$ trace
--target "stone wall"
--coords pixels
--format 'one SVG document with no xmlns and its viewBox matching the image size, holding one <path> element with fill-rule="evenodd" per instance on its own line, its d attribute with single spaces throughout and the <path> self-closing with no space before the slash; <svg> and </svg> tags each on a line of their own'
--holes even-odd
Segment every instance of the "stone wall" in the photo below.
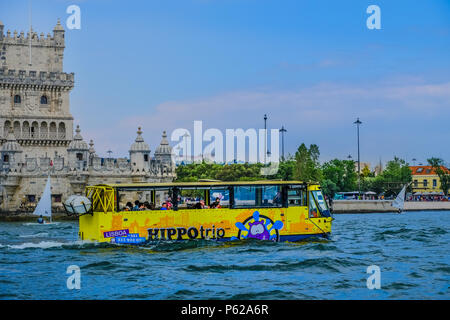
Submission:
<svg viewBox="0 0 450 320">
<path fill-rule="evenodd" d="M 395 212 L 398 210 L 391 206 L 392 201 L 386 200 L 333 200 L 333 213 L 367 213 L 390 212 Z M 405 202 L 404 211 L 415 211 L 438 210 L 450 210 L 450 202 L 419 202 L 410 201 Z"/>
</svg>

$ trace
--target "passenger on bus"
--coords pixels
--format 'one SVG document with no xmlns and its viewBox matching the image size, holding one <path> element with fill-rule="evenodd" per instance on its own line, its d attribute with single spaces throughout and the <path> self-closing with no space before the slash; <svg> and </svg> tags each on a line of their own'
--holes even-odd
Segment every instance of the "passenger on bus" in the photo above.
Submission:
<svg viewBox="0 0 450 320">
<path fill-rule="evenodd" d="M 200 200 L 197 204 L 196 202 L 195 209 L 205 209 L 209 207 L 205 206 L 205 204 L 204 200 Z"/>
<path fill-rule="evenodd" d="M 135 203 L 134 208 L 133 206 L 132 211 L 138 211 L 139 209 L 140 204 L 139 200 L 137 200 L 133 203 Z"/>
<path fill-rule="evenodd" d="M 211 208 L 217 208 L 215 209 L 221 208 L 219 196 L 218 198 L 217 196 L 215 202 L 212 203 Z"/>
<path fill-rule="evenodd" d="M 133 207 L 132 203 L 131 202 L 127 202 L 125 208 L 124 206 L 123 211 L 131 211 Z"/>
<path fill-rule="evenodd" d="M 154 210 L 154 204 L 152 203 L 150 203 L 147 201 L 144 202 L 145 210 Z"/>
<path fill-rule="evenodd" d="M 167 209 L 169 210 L 171 209 L 173 205 L 172 203 L 172 199 L 173 198 L 169 197 L 168 198 L 166 201 Z"/>
</svg>

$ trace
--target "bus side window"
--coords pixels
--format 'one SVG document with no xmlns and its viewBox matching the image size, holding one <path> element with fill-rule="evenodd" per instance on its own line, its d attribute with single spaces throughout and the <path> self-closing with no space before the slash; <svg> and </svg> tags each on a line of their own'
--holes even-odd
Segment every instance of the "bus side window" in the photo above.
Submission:
<svg viewBox="0 0 450 320">
<path fill-rule="evenodd" d="M 306 206 L 306 191 L 300 188 L 292 188 L 294 189 L 289 189 L 287 190 L 288 204 L 290 206 Z"/>
</svg>

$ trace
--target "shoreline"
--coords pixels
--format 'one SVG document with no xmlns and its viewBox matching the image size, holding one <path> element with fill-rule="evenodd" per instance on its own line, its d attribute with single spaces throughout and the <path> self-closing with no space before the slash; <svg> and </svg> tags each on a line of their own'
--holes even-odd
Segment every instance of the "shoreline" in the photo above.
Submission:
<svg viewBox="0 0 450 320">
<path fill-rule="evenodd" d="M 395 212 L 399 211 L 391 206 L 393 200 L 333 200 L 333 214 L 356 213 L 381 213 Z M 446 201 L 435 201 L 437 202 L 429 201 L 406 201 L 404 205 L 404 212 L 413 211 L 450 211 L 450 202 Z"/>
</svg>

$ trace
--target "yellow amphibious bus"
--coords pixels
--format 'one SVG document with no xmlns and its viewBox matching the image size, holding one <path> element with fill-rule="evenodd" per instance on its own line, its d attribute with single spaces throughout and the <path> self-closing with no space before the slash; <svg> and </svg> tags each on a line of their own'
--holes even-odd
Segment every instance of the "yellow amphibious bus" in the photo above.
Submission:
<svg viewBox="0 0 450 320">
<path fill-rule="evenodd" d="M 298 241 L 312 236 L 328 238 L 331 232 L 332 218 L 319 184 L 309 184 L 298 181 L 274 181 L 224 182 L 212 181 L 207 182 L 147 183 L 98 185 L 86 187 L 86 197 L 92 202 L 88 211 L 79 216 L 79 236 L 81 240 L 128 244 L 140 244 L 155 241 L 201 239 L 224 241 L 243 239 L 255 239 L 275 241 Z M 133 196 L 142 200 L 133 202 L 128 200 L 132 200 Z M 142 199 L 148 199 L 143 206 Z"/>
</svg>

